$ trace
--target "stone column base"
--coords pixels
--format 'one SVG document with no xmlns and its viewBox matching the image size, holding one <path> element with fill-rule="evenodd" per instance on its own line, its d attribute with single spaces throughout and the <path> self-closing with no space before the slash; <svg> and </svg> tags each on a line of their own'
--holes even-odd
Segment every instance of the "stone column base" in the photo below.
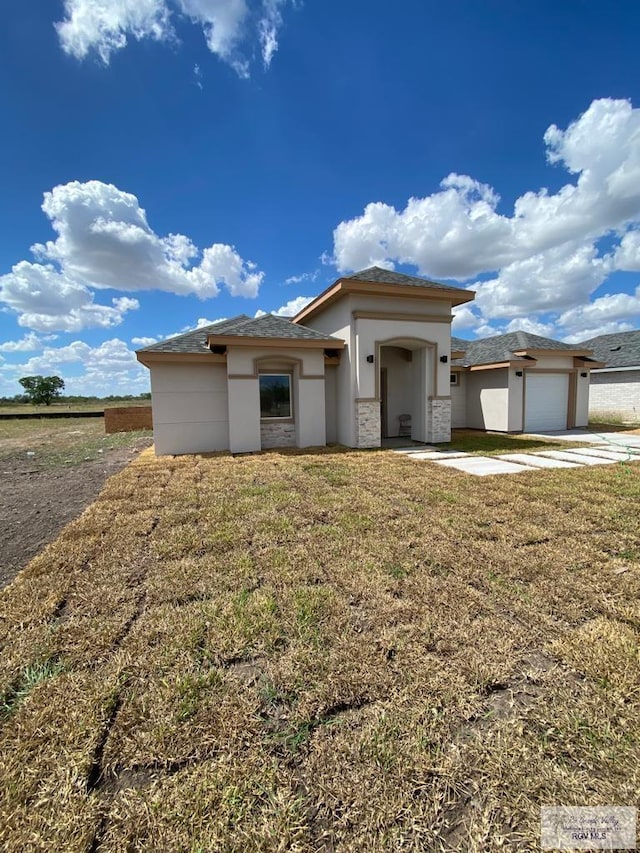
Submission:
<svg viewBox="0 0 640 853">
<path fill-rule="evenodd" d="M 358 448 L 372 448 L 381 446 L 380 403 L 375 401 L 356 401 L 356 433 L 355 437 L 356 441 L 355 446 Z"/>
<path fill-rule="evenodd" d="M 428 401 L 428 417 L 430 441 L 434 443 L 442 443 L 451 441 L 451 399 L 433 399 Z"/>
</svg>

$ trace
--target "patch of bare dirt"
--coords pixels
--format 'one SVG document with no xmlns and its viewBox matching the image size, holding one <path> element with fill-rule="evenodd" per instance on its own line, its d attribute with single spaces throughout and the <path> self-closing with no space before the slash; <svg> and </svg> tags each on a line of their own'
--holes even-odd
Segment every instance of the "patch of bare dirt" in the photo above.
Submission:
<svg viewBox="0 0 640 853">
<path fill-rule="evenodd" d="M 108 478 L 122 469 L 140 452 L 151 444 L 150 440 L 142 439 L 131 446 L 106 450 L 99 459 L 67 467 L 40 468 L 21 453 L 0 458 L 0 588 L 6 586 L 27 563 L 58 535 L 59 531 L 94 501 Z"/>
</svg>

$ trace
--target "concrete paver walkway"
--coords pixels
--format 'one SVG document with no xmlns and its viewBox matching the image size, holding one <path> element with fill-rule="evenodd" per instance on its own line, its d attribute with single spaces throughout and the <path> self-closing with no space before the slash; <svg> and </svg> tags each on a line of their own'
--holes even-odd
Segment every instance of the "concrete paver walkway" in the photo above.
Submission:
<svg viewBox="0 0 640 853">
<path fill-rule="evenodd" d="M 573 430 L 560 434 L 554 433 L 539 437 L 550 438 L 565 438 L 572 441 L 590 434 L 591 441 L 587 440 L 584 447 L 538 451 L 531 453 L 509 453 L 491 456 L 479 456 L 460 451 L 448 450 L 440 450 L 432 446 L 413 446 L 393 448 L 393 452 L 406 456 L 415 461 L 428 461 L 445 467 L 449 467 L 478 476 L 487 476 L 497 474 L 514 474 L 554 468 L 575 468 L 585 466 L 607 465 L 624 462 L 640 461 L 640 435 L 631 435 L 616 433 L 605 436 L 601 435 L 580 433 L 576 435 Z"/>
</svg>

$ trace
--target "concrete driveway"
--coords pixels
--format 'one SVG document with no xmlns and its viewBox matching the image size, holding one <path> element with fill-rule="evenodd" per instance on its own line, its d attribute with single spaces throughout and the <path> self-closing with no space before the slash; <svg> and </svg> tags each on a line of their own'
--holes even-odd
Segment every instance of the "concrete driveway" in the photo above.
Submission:
<svg viewBox="0 0 640 853">
<path fill-rule="evenodd" d="M 640 447 L 640 434 L 621 432 L 604 432 L 600 433 L 593 431 L 581 429 L 574 429 L 572 430 L 554 431 L 542 433 L 530 433 L 531 437 L 547 439 L 564 440 L 575 442 L 584 442 L 588 444 L 602 445 L 605 444 L 620 445 L 624 447 Z"/>
</svg>

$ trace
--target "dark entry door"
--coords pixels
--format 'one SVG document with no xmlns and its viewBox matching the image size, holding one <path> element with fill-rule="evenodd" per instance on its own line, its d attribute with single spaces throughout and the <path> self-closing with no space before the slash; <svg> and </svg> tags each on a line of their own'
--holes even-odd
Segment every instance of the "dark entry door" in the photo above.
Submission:
<svg viewBox="0 0 640 853">
<path fill-rule="evenodd" d="M 380 373 L 380 412 L 381 434 L 382 438 L 388 437 L 387 420 L 387 368 L 381 368 Z"/>
</svg>

